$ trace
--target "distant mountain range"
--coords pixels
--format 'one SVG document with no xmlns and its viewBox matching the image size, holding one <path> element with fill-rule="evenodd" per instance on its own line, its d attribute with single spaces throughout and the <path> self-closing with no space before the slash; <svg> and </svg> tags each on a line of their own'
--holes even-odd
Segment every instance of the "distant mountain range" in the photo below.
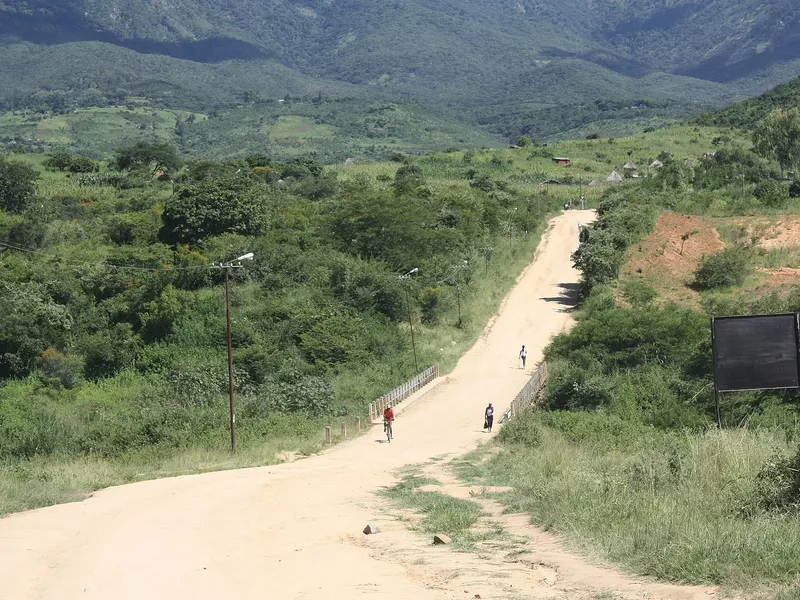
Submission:
<svg viewBox="0 0 800 600">
<path fill-rule="evenodd" d="M 26 104 L 32 93 L 56 90 L 71 95 L 139 96 L 165 106 L 198 110 L 241 102 L 244 95 L 276 99 L 288 95 L 322 94 L 363 99 L 413 100 L 508 137 L 521 133 L 553 137 L 609 120 L 633 120 L 653 116 L 685 116 L 751 96 L 800 74 L 800 2 L 789 0 L 462 0 L 0 0 L 0 99 L 9 108 Z M 644 100 L 654 104 L 654 111 L 638 112 Z M 566 117 L 553 107 L 571 106 Z"/>
</svg>

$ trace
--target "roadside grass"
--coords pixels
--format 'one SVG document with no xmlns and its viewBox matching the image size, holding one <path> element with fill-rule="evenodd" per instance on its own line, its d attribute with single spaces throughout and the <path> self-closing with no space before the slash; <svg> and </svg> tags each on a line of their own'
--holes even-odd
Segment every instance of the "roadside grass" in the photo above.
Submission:
<svg viewBox="0 0 800 600">
<path fill-rule="evenodd" d="M 478 522 L 483 513 L 481 506 L 473 501 L 455 498 L 443 493 L 419 489 L 432 483 L 430 479 L 413 474 L 406 474 L 397 484 L 380 490 L 378 494 L 392 501 L 395 506 L 403 510 L 409 510 L 422 516 L 421 521 L 412 529 L 429 534 L 442 534 L 451 537 L 454 548 L 462 550 L 471 549 L 482 535 L 468 530 Z"/>
<path fill-rule="evenodd" d="M 0 517 L 15 512 L 67 502 L 81 501 L 95 491 L 110 487 L 154 479 L 226 470 L 273 465 L 283 462 L 281 453 L 291 447 L 298 456 L 310 455 L 320 451 L 324 442 L 321 435 L 317 438 L 277 437 L 273 439 L 262 439 L 257 443 L 244 443 L 237 445 L 237 454 L 231 454 L 222 435 L 212 447 L 192 447 L 178 450 L 154 447 L 130 452 L 116 458 L 105 458 L 96 456 L 74 457 L 38 457 L 12 463 L 0 464 Z"/>
<path fill-rule="evenodd" d="M 699 433 L 665 432 L 637 425 L 630 435 L 608 437 L 602 424 L 603 414 L 587 415 L 588 432 L 595 426 L 598 434 L 543 425 L 533 410 L 505 427 L 528 427 L 539 431 L 536 446 L 508 445 L 495 455 L 482 449 L 463 458 L 456 466 L 456 474 L 464 480 L 514 488 L 513 492 L 495 495 L 511 512 L 528 512 L 535 524 L 562 536 L 570 549 L 621 565 L 634 573 L 673 582 L 691 584 L 717 584 L 732 591 L 761 592 L 777 584 L 780 598 L 795 598 L 800 585 L 800 522 L 796 517 L 744 512 L 755 492 L 757 474 L 771 457 L 796 452 L 783 432 L 740 429 Z"/>
</svg>

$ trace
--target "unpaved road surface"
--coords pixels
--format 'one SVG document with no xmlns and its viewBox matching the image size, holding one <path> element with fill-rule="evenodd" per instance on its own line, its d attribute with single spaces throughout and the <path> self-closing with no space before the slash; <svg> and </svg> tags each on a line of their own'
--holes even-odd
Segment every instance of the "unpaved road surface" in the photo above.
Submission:
<svg viewBox="0 0 800 600">
<path fill-rule="evenodd" d="M 528 378 L 516 359 L 521 343 L 530 348 L 528 368 L 537 362 L 549 338 L 567 326 L 569 298 L 579 274 L 571 268 L 570 255 L 577 245 L 577 223 L 591 221 L 591 212 L 570 211 L 554 220 L 540 247 L 537 260 L 524 272 L 499 314 L 446 381 L 398 416 L 393 444 L 381 443 L 381 427 L 317 457 L 282 465 L 145 482 L 101 491 L 86 501 L 19 514 L 0 520 L 0 600 L 162 600 L 394 598 L 433 600 L 474 597 L 461 577 L 482 588 L 481 598 L 590 598 L 602 592 L 617 591 L 626 597 L 639 596 L 681 598 L 707 597 L 708 590 L 653 587 L 589 565 L 574 556 L 549 550 L 547 567 L 555 576 L 522 566 L 509 574 L 503 588 L 481 575 L 479 557 L 438 548 L 427 564 L 422 552 L 431 552 L 428 541 L 391 518 L 374 491 L 393 482 L 397 467 L 470 450 L 489 437 L 481 431 L 483 409 L 491 400 L 501 413 Z M 366 537 L 360 533 L 367 522 L 377 522 L 387 533 Z"/>
</svg>

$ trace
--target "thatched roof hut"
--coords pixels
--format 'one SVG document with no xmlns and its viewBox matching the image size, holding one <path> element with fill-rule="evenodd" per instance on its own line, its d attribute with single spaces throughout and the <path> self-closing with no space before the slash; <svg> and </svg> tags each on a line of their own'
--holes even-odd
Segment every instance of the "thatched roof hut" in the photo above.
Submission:
<svg viewBox="0 0 800 600">
<path fill-rule="evenodd" d="M 616 171 L 612 171 L 612 173 L 607 177 L 606 181 L 616 183 L 622 182 L 623 180 L 622 176 L 619 175 Z"/>
</svg>

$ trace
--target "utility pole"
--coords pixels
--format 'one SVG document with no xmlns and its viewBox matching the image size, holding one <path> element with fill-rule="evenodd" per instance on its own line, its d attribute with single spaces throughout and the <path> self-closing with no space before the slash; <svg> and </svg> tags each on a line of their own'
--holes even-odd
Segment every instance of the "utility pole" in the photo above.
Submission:
<svg viewBox="0 0 800 600">
<path fill-rule="evenodd" d="M 418 363 L 416 350 L 412 315 L 410 303 L 410 298 L 407 286 L 406 286 L 404 291 L 405 291 L 408 315 L 411 337 L 415 368 L 415 373 L 419 373 Z M 411 278 L 411 275 L 418 272 L 420 268 L 414 268 L 400 278 L 403 279 Z"/>
<path fill-rule="evenodd" d="M 242 268 L 241 260 L 253 260 L 253 253 L 248 253 L 232 261 L 211 266 L 212 268 L 223 269 L 225 273 L 225 290 L 226 312 L 227 338 L 227 354 L 229 387 L 230 423 L 231 452 L 235 454 L 236 448 L 235 421 L 235 406 L 234 383 L 232 348 L 231 320 L 230 299 L 230 273 L 233 268 Z"/>
</svg>

